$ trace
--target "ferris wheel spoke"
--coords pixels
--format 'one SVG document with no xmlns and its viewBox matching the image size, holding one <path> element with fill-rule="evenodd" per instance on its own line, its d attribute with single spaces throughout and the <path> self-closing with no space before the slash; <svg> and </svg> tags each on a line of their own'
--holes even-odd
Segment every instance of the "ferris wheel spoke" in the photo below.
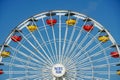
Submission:
<svg viewBox="0 0 120 80">
<path fill-rule="evenodd" d="M 88 33 L 90 32 L 88 32 L 81 41 L 79 45 L 82 46 L 82 45 L 86 40 L 88 37 Z"/>
<path fill-rule="evenodd" d="M 97 44 L 90 49 L 85 52 L 85 53 L 80 55 L 78 58 L 79 59 L 84 57 L 82 56 L 84 56 L 89 53 L 90 53 L 94 50 L 100 46 L 101 46 L 101 43 L 99 43 Z M 89 58 L 89 57 L 90 56 L 86 57 Z M 82 49 L 81 48 L 81 50 L 82 50 Z M 82 53 L 82 52 L 81 51 L 81 53 Z"/>
<path fill-rule="evenodd" d="M 66 44 L 68 33 L 68 27 L 70 26 L 66 25 L 65 28 L 66 26 L 64 37 L 64 41 L 62 49 L 62 54 L 63 54 L 61 58 L 63 61 L 65 54 L 66 56 L 65 47 L 69 46 L 67 45 Z M 67 20 L 70 19 L 70 11 L 68 11 L 68 15 Z"/>
<path fill-rule="evenodd" d="M 38 76 L 39 77 L 37 77 L 32 80 L 44 80 Z M 46 80 L 50 80 L 48 79 L 52 80 L 52 78 L 45 78 Z"/>
<path fill-rule="evenodd" d="M 29 33 L 31 34 L 34 40 L 36 41 L 36 42 L 42 50 L 44 52 L 48 59 L 46 59 L 46 57 L 43 54 L 39 52 L 39 53 L 47 62 L 52 65 L 53 64 L 50 58 L 37 39 L 32 32 Z M 49 60 L 48 60 L 49 59 Z"/>
<path fill-rule="evenodd" d="M 31 70 L 27 71 L 21 71 L 23 70 L 19 71 L 4 71 L 5 74 L 9 74 L 10 76 L 10 74 L 15 75 L 21 75 L 19 74 L 24 75 L 27 73 L 31 75 L 37 74 L 39 73 L 40 76 L 41 75 L 43 74 L 41 72 L 40 74 L 39 71 L 29 71 Z"/>
<path fill-rule="evenodd" d="M 115 65 L 111 63 L 112 64 L 102 64 L 93 66 L 93 68 L 105 68 L 106 66 L 106 68 L 110 65 L 115 66 Z M 92 68 L 88 67 L 83 67 L 85 68 L 79 68 L 82 70 L 90 70 Z"/>
<path fill-rule="evenodd" d="M 40 76 L 40 75 L 39 75 L 32 80 L 41 80 L 39 79 L 44 80 L 52 80 L 53 78 L 48 75 L 50 74 L 41 74 L 41 77 Z"/>
<path fill-rule="evenodd" d="M 28 61 L 24 59 L 18 57 L 10 56 L 11 58 L 15 58 L 13 59 L 19 61 L 23 63 L 29 63 L 32 67 L 33 65 L 36 66 L 40 66 L 40 64 L 37 64 L 30 61 Z"/>
<path fill-rule="evenodd" d="M 93 37 L 93 38 L 84 46 L 83 51 L 85 47 L 85 49 L 92 44 L 94 40 L 98 40 L 95 38 L 100 34 L 98 33 L 94 36 Z M 98 44 L 102 43 L 103 42 L 99 42 Z"/>
<path fill-rule="evenodd" d="M 94 78 L 94 68 L 92 67 L 94 67 L 91 57 L 90 58 L 88 52 L 87 55 L 89 58 L 90 64 L 92 68 L 91 71 L 92 71 L 91 76 L 92 74 L 92 78 Z"/>
<path fill-rule="evenodd" d="M 22 44 L 23 43 L 18 42 L 22 47 L 32 54 L 37 58 L 42 61 L 45 62 L 41 57 L 37 55 L 31 50 Z"/>
<path fill-rule="evenodd" d="M 107 59 L 111 58 L 111 56 L 107 56 L 105 57 L 99 58 L 92 61 L 95 62 L 106 61 L 106 57 Z"/>
<path fill-rule="evenodd" d="M 77 70 L 84 68 L 85 68 L 84 71 L 86 68 L 86 67 L 90 69 L 91 69 L 89 66 L 91 63 L 92 62 L 84 62 L 84 64 L 80 64 L 78 63 L 79 66 L 77 67 L 75 67 L 79 69 Z M 95 60 L 91 61 L 94 63 L 94 62 L 98 62 L 106 60 L 106 58 L 102 57 L 104 58 L 102 58 Z M 120 63 L 118 62 L 114 63 L 107 64 L 107 66 L 108 68 L 111 64 L 111 66 L 117 66 L 115 65 Z M 67 67 L 68 70 L 73 69 L 75 68 L 74 65 L 71 65 L 70 67 L 70 64 L 68 69 Z M 103 65 L 105 64 L 101 64 L 99 65 L 95 65 L 95 66 L 99 67 L 99 66 L 105 67 Z M 94 66 L 92 67 L 95 68 Z M 108 57 L 109 59 L 109 56 Z M 100 67 L 100 68 L 101 68 L 102 67 Z M 87 65 L 88 65 L 88 66 L 87 66 Z"/>
<path fill-rule="evenodd" d="M 86 35 L 80 43 L 78 47 L 82 47 L 82 49 L 79 51 L 83 51 L 84 50 L 91 44 L 92 40 L 90 40 L 83 48 L 82 46 L 82 45 L 86 40 L 88 37 L 88 35 Z"/>
<path fill-rule="evenodd" d="M 62 59 L 60 58 L 62 54 L 61 51 L 61 41 L 62 43 L 61 34 L 61 15 L 59 15 L 59 62 L 62 63 Z"/>
<path fill-rule="evenodd" d="M 78 48 L 80 49 L 79 50 L 75 55 L 75 50 L 73 53 L 74 55 L 70 54 L 72 55 L 70 57 L 74 59 L 77 57 L 77 58 L 81 58 L 82 56 L 87 54 L 89 52 L 90 53 L 91 52 L 100 46 L 101 46 L 101 42 L 100 42 L 87 51 L 83 54 L 79 54 L 83 52 L 81 51 L 84 51 L 88 46 L 92 44 L 95 39 L 96 36 L 95 36 L 83 47 L 82 47 L 78 45 L 77 49 Z M 98 35 L 97 33 L 96 35 Z M 80 47 L 81 48 L 79 48 L 79 47 Z M 87 59 L 88 59 L 88 58 L 87 57 Z"/>
<path fill-rule="evenodd" d="M 89 51 L 89 53 L 93 51 L 97 48 L 101 46 L 101 42 L 99 42 L 99 43 L 92 47 L 90 47 L 92 48 L 87 51 L 84 53 L 88 53 Z"/>
<path fill-rule="evenodd" d="M 62 57 L 62 61 L 65 54 L 65 50 L 67 37 L 68 31 L 68 26 L 66 24 L 65 36 L 64 37 L 64 41 L 62 49 L 62 55 L 63 53 Z"/>
<path fill-rule="evenodd" d="M 73 54 L 74 52 L 70 55 L 70 58 L 75 59 L 76 56 L 77 58 L 79 54 L 80 56 L 79 51 L 77 54 Z M 78 47 L 81 47 L 79 45 L 78 43 Z M 80 49 L 80 51 L 81 51 L 81 50 Z"/>
<path fill-rule="evenodd" d="M 66 80 L 75 80 L 75 76 L 73 76 L 74 72 L 73 74 L 69 74 L 65 79 Z M 79 78 L 80 77 L 76 78 L 79 79 Z"/>
<path fill-rule="evenodd" d="M 106 49 L 106 51 L 111 49 L 111 46 L 109 46 L 105 48 L 89 56 L 92 57 L 90 58 L 98 56 L 104 52 Z M 81 64 L 83 63 L 87 60 L 88 60 L 89 57 L 87 57 L 85 58 L 81 60 L 83 61 L 77 62 Z"/>
<path fill-rule="evenodd" d="M 108 71 L 107 70 L 105 71 L 94 71 L 94 74 L 107 75 L 108 75 Z M 91 73 L 91 71 L 81 71 L 77 74 L 85 74 L 90 75 Z M 116 72 L 115 71 L 111 71 L 110 70 L 111 74 L 116 74 Z"/>
<path fill-rule="evenodd" d="M 105 60 L 111 58 L 111 56 L 105 56 L 107 57 L 103 57 L 98 59 L 93 60 L 92 62 L 98 62 L 107 61 Z M 86 62 L 82 63 L 84 64 L 80 63 L 82 67 L 83 66 L 84 67 L 85 66 L 91 62 L 88 62 L 84 63 Z M 118 63 L 119 65 L 119 62 Z M 109 64 L 109 63 L 108 62 L 108 64 Z M 116 62 L 116 64 L 117 64 L 117 63 Z"/>
<path fill-rule="evenodd" d="M 41 68 L 34 67 L 23 65 L 17 64 L 6 62 L 4 62 L 5 65 L 12 66 L 20 68 L 25 68 L 23 69 L 28 68 L 35 70 L 37 70 Z"/>
<path fill-rule="evenodd" d="M 99 77 L 95 77 L 93 78 L 92 76 L 86 75 L 78 75 L 78 77 L 80 77 L 84 79 L 88 79 L 92 80 L 90 79 L 95 80 L 93 79 L 100 80 L 107 80 L 109 79 L 102 77 L 104 78 Z"/>
<path fill-rule="evenodd" d="M 36 80 L 40 80 L 38 79 L 46 80 L 50 80 L 48 79 L 52 80 L 53 78 L 49 76 L 51 74 L 41 74 L 41 78 L 39 75 L 35 78 L 33 79 Z"/>
<path fill-rule="evenodd" d="M 83 79 L 96 80 L 109 80 L 108 77 L 108 75 L 106 75 L 108 73 L 106 71 L 106 74 L 105 73 L 101 74 L 103 73 L 94 73 L 98 75 L 98 74 L 104 77 L 96 76 L 92 77 L 91 74 L 92 73 L 78 73 L 78 77 L 84 78 L 82 79 L 85 80 Z M 81 76 L 79 76 L 79 75 L 80 75 Z M 104 75 L 106 76 L 103 76 Z"/>
<path fill-rule="evenodd" d="M 56 44 L 55 40 L 56 41 L 54 37 L 54 40 L 55 52 L 54 51 L 54 50 L 51 43 L 50 44 L 51 49 L 53 54 L 56 58 L 56 62 L 57 60 L 57 49 Z M 46 34 L 49 42 L 50 42 L 50 37 L 49 37 L 47 29 L 43 18 L 42 17 L 43 26 L 44 24 Z M 52 27 L 53 27 L 53 26 L 52 25 Z M 53 30 L 53 29 L 52 28 L 52 30 Z"/>
<path fill-rule="evenodd" d="M 53 25 L 52 26 L 52 33 L 54 42 L 55 50 L 56 57 L 56 61 L 59 62 L 59 56 L 57 47 L 56 40 L 55 33 Z M 52 15 L 50 15 L 50 19 L 52 19 Z M 51 13 L 50 12 L 50 14 L 51 14 Z"/>
<path fill-rule="evenodd" d="M 67 68 L 68 71 L 71 70 L 73 71 L 76 70 L 77 67 L 74 67 L 77 65 L 72 65 L 68 67 Z"/>
<path fill-rule="evenodd" d="M 21 51 L 16 49 L 16 48 L 11 47 L 13 46 L 9 46 L 12 50 L 17 52 L 26 57 L 26 58 L 30 57 L 30 59 L 38 63 L 38 64 L 42 63 L 40 64 L 44 65 L 44 63 L 47 64 L 43 59 L 43 63 L 39 61 L 39 60 L 32 57 L 31 57 L 25 53 Z"/>
<path fill-rule="evenodd" d="M 80 55 L 81 52 L 87 48 L 85 48 L 86 46 L 80 49 L 80 51 L 77 51 L 79 52 L 75 54 L 76 53 L 73 53 L 74 55 L 73 56 L 71 52 L 71 54 L 70 58 L 76 59 L 77 57 L 78 61 L 82 56 L 86 55 L 86 54 L 91 52 L 100 46 L 101 43 L 99 43 L 97 44 L 87 51 L 85 51 L 85 53 Z M 94 42 L 94 38 L 91 38 L 93 39 L 89 42 L 87 43 L 89 44 L 85 44 L 89 46 L 92 42 L 93 40 Z M 87 57 L 87 59 L 89 58 L 91 57 Z M 71 56 L 72 56 L 72 57 L 71 58 Z M 68 62 L 67 61 L 67 63 L 68 63 Z"/>
<path fill-rule="evenodd" d="M 83 29 L 82 27 L 86 24 L 86 21 L 85 21 L 82 26 L 78 34 L 76 35 L 78 35 L 75 40 L 69 52 L 67 53 L 71 53 L 71 52 L 74 48 L 76 45 L 75 46 L 76 42 L 78 42 L 79 39 L 82 33 Z M 84 40 L 83 39 L 83 41 L 84 41 Z M 82 42 L 82 41 L 81 40 L 81 42 Z"/>
<path fill-rule="evenodd" d="M 51 54 L 50 50 L 45 42 L 45 41 L 39 29 L 37 29 L 38 33 L 41 38 L 43 43 L 44 43 L 47 50 L 54 64 L 55 62 L 55 60 L 53 56 L 52 55 L 53 53 L 54 55 L 53 50 L 51 47 L 51 43 L 50 45 L 51 51 L 52 49 L 52 53 Z"/>
<path fill-rule="evenodd" d="M 31 43 L 20 31 L 21 34 L 24 38 L 35 50 L 42 56 L 44 55 Z"/>
<path fill-rule="evenodd" d="M 71 34 L 71 36 L 69 40 L 68 45 L 67 45 L 65 54 L 68 54 L 68 50 L 69 51 L 71 46 L 70 45 L 70 44 L 73 39 L 75 32 L 76 28 L 73 28 Z M 75 23 L 73 27 L 76 27 L 76 25 L 78 21 L 79 19 L 77 17 L 76 22 L 76 24 Z"/>
<path fill-rule="evenodd" d="M 107 57 L 108 59 L 110 56 L 106 57 L 105 57 L 94 60 L 92 62 L 98 62 L 105 61 Z M 84 67 L 90 63 L 92 63 L 90 62 L 85 62 L 87 63 L 83 62 L 85 63 L 81 64 L 82 67 Z"/>
<path fill-rule="evenodd" d="M 29 76 L 24 76 L 18 77 L 7 79 L 8 80 L 22 80 L 29 79 L 33 79 L 41 75 L 31 75 Z"/>
</svg>

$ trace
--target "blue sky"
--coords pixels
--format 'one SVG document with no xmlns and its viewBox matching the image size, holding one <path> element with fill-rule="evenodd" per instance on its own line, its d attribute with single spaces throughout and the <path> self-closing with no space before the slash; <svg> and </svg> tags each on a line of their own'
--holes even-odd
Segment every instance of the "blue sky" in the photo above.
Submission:
<svg viewBox="0 0 120 80">
<path fill-rule="evenodd" d="M 5 39 L 14 27 L 15 27 L 23 21 L 30 17 L 43 11 L 45 11 L 59 9 L 71 10 L 79 12 L 87 15 L 94 19 L 100 23 L 104 26 L 105 26 L 105 28 L 109 30 L 111 34 L 112 34 L 119 44 L 120 44 L 120 38 L 119 33 L 120 35 L 119 27 L 120 11 L 119 6 L 120 8 L 120 1 L 118 0 L 48 0 L 50 1 L 42 0 L 43 1 L 39 0 L 0 0 L 0 23 L 1 27 L 0 32 L 0 44 L 2 44 L 3 43 Z"/>
<path fill-rule="evenodd" d="M 0 0 L 0 34 L 0 44 L 2 44 L 14 27 L 15 27 L 28 18 L 39 13 L 44 11 L 60 9 L 76 11 L 89 16 L 90 17 L 94 19 L 100 23 L 107 29 L 108 29 L 116 41 L 120 44 L 120 19 L 120 1 L 118 0 Z"/>
</svg>

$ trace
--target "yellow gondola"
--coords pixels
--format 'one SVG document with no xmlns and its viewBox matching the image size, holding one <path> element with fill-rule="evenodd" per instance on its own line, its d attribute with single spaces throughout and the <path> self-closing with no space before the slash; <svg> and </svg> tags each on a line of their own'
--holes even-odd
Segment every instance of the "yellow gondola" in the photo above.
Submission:
<svg viewBox="0 0 120 80">
<path fill-rule="evenodd" d="M 1 56 L 5 58 L 10 56 L 10 52 L 8 51 L 3 51 L 1 54 Z"/>
<path fill-rule="evenodd" d="M 120 74 L 120 70 L 117 70 L 117 72 L 116 72 L 119 76 Z"/>
<path fill-rule="evenodd" d="M 37 30 L 37 26 L 35 25 L 29 25 L 28 24 L 27 29 L 32 32 L 36 30 Z"/>
<path fill-rule="evenodd" d="M 109 39 L 109 37 L 107 36 L 99 36 L 98 39 L 99 41 L 104 42 L 108 41 Z"/>
<path fill-rule="evenodd" d="M 74 19 L 69 19 L 65 21 L 67 22 L 66 23 L 68 26 L 72 26 L 76 24 L 76 20 Z"/>
</svg>

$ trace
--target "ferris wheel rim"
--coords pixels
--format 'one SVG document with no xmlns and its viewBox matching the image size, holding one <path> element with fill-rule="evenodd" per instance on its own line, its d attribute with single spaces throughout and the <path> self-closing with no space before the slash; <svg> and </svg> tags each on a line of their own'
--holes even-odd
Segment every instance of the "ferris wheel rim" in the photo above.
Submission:
<svg viewBox="0 0 120 80">
<path fill-rule="evenodd" d="M 115 40 L 112 36 L 107 29 L 105 29 L 102 25 L 92 18 L 89 17 L 81 13 L 69 10 L 52 10 L 44 12 L 43 12 L 35 15 L 29 18 L 21 23 L 12 30 L 12 31 L 9 35 L 7 39 L 6 39 L 4 43 L 6 44 L 7 41 L 10 42 L 8 41 L 10 37 L 14 32 L 14 31 L 18 29 L 18 30 L 22 30 L 21 25 L 23 26 L 24 25 L 23 29 L 26 25 L 30 24 L 29 23 L 30 18 L 31 19 L 35 19 L 38 20 L 36 19 L 38 16 L 41 16 L 48 17 L 44 15 L 48 14 L 46 13 L 54 12 L 58 13 L 63 12 L 67 13 L 70 12 L 74 13 L 80 16 L 85 17 L 83 19 L 89 18 L 90 19 L 96 24 L 97 28 L 99 28 L 101 30 L 105 30 L 105 32 L 109 35 L 111 42 L 112 40 L 113 45 L 116 45 L 117 47 L 117 42 Z M 23 24 L 28 23 L 25 25 Z M 40 17 L 40 18 L 41 18 L 42 17 Z M 119 50 L 119 52 L 120 52 L 120 51 Z"/>
<path fill-rule="evenodd" d="M 101 30 L 105 30 L 105 31 L 108 35 L 110 38 L 110 42 L 111 40 L 112 44 L 116 46 L 118 52 L 120 52 L 118 46 L 116 42 L 112 36 L 107 30 L 108 29 L 106 29 L 99 23 L 93 19 L 89 17 L 87 17 L 87 16 L 80 13 L 67 10 L 54 10 L 52 11 L 44 12 L 36 15 L 32 17 L 27 19 L 27 20 L 24 21 L 19 25 L 15 28 L 13 30 L 9 35 L 7 39 L 5 41 L 3 47 L 2 45 L 1 53 L 3 50 L 4 46 L 10 43 L 11 41 L 10 37 L 11 39 L 11 35 L 13 35 L 16 29 L 17 30 L 23 30 L 21 29 L 25 28 L 25 26 L 29 24 L 29 20 L 32 19 L 34 19 L 39 20 L 39 19 L 47 17 L 48 16 L 44 16 L 48 13 L 55 12 L 56 14 L 60 16 L 61 14 L 62 16 L 64 15 L 59 13 L 65 13 L 63 14 L 70 12 L 74 13 L 76 18 L 83 19 L 81 20 L 88 18 L 92 20 L 95 24 L 96 27 Z M 110 70 L 107 72 L 109 73 L 108 76 L 110 76 Z M 84 17 L 82 18 L 78 16 L 80 16 Z M 60 24 L 58 25 L 61 25 L 61 21 Z M 110 66 L 110 65 L 111 64 L 107 65 Z M 56 38 L 55 41 L 57 40 Z M 0 59 L 2 60 L 1 57 Z M 94 75 L 91 76 L 93 77 Z M 60 34 L 59 36 L 61 36 Z M 61 38 L 60 40 L 62 40 Z M 91 67 L 93 67 L 92 65 Z M 93 72 L 91 73 L 93 74 Z M 37 18 L 38 17 L 40 18 Z M 61 30 L 60 31 L 61 33 Z"/>
</svg>

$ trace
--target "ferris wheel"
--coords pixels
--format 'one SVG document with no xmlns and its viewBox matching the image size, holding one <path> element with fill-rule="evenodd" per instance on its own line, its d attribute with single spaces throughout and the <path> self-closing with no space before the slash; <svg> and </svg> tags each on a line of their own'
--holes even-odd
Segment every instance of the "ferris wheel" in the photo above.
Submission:
<svg viewBox="0 0 120 80">
<path fill-rule="evenodd" d="M 5 41 L 3 45 L 1 45 L 0 54 L 0 76 L 3 76 L 2 80 L 111 80 L 115 77 L 120 75 L 120 53 L 119 46 L 114 39 L 108 30 L 106 29 L 99 23 L 93 19 L 83 14 L 77 12 L 66 10 L 52 10 L 54 11 L 43 12 L 34 16 L 31 17 L 24 21 L 15 28 L 14 28 Z"/>
</svg>

